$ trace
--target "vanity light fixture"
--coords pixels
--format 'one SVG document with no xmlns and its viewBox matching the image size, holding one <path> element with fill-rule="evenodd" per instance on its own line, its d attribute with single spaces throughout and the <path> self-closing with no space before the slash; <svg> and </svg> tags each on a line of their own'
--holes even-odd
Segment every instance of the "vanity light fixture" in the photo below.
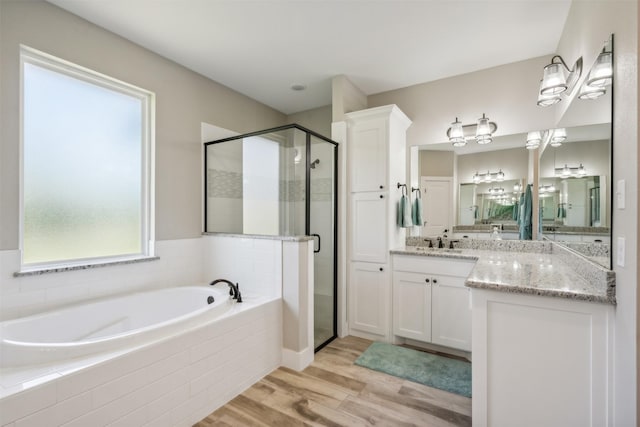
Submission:
<svg viewBox="0 0 640 427">
<path fill-rule="evenodd" d="M 606 46 L 599 55 L 593 67 L 589 73 L 580 90 L 578 97 L 580 99 L 589 100 L 598 98 L 606 93 L 606 87 L 611 85 L 613 76 L 612 56 L 612 52 L 606 50 Z"/>
<path fill-rule="evenodd" d="M 578 167 L 569 167 L 566 163 L 563 167 L 555 168 L 555 172 L 556 176 L 559 176 L 563 178 L 579 178 L 587 175 L 586 169 L 581 162 Z"/>
<path fill-rule="evenodd" d="M 515 193 L 520 193 L 522 190 L 522 185 L 523 184 L 518 183 L 514 184 L 513 191 Z"/>
<path fill-rule="evenodd" d="M 572 68 L 569 68 L 563 58 L 559 54 L 552 57 L 551 63 L 544 67 L 543 78 L 540 85 L 537 103 L 540 106 L 548 106 L 553 105 L 561 100 L 559 95 L 563 93 L 570 94 L 573 90 L 582 72 L 583 61 L 581 57 L 576 61 Z"/>
<path fill-rule="evenodd" d="M 474 124 L 464 125 L 459 121 L 457 116 L 455 121 L 451 123 L 451 127 L 447 129 L 446 134 L 453 146 L 458 147 L 464 146 L 469 141 L 475 139 L 478 144 L 486 144 L 492 142 L 492 134 L 496 132 L 497 128 L 497 124 L 491 121 L 483 114 L 482 118 L 478 119 L 477 123 Z"/>
<path fill-rule="evenodd" d="M 600 87 L 590 86 L 584 83 L 579 93 L 578 98 L 584 100 L 589 100 L 596 99 L 602 96 L 606 93 L 606 89 L 604 87 Z"/>
<path fill-rule="evenodd" d="M 593 87 L 606 87 L 611 85 L 613 76 L 612 57 L 612 52 L 607 52 L 605 48 L 599 55 L 586 80 L 586 85 Z"/>
<path fill-rule="evenodd" d="M 478 184 L 483 182 L 487 183 L 496 182 L 500 182 L 504 181 L 505 177 L 504 173 L 500 168 L 499 172 L 493 172 L 487 171 L 487 173 L 480 174 L 477 172 L 472 176 L 473 183 Z"/>
<path fill-rule="evenodd" d="M 544 95 L 541 93 L 542 87 L 542 83 L 543 81 L 541 79 L 540 84 L 540 89 L 538 94 L 537 105 L 542 106 L 544 107 L 553 105 L 561 101 L 561 99 L 560 95 Z"/>
<path fill-rule="evenodd" d="M 483 112 L 483 117 L 478 119 L 476 129 L 476 142 L 479 144 L 489 144 L 492 140 L 492 133 L 490 124 L 489 120 Z"/>
<path fill-rule="evenodd" d="M 527 134 L 527 139 L 525 147 L 530 150 L 537 149 L 540 145 L 542 138 L 540 131 L 532 131 Z"/>
<path fill-rule="evenodd" d="M 556 191 L 556 189 L 554 185 L 552 184 L 548 184 L 550 185 L 543 185 L 539 186 L 539 192 L 542 193 L 552 193 Z"/>
<path fill-rule="evenodd" d="M 569 68 L 563 59 L 559 54 L 552 57 L 551 63 L 544 67 L 542 83 L 540 89 L 540 94 L 547 96 L 560 94 L 564 92 L 570 93 L 575 85 L 582 72 L 582 56 L 578 59 L 572 68 Z M 565 69 L 568 74 L 565 76 Z"/>
<path fill-rule="evenodd" d="M 562 145 L 562 144 L 567 138 L 566 128 L 559 128 L 557 129 L 552 130 L 551 134 L 550 143 L 549 141 L 550 146 L 556 148 Z"/>
<path fill-rule="evenodd" d="M 462 127 L 462 123 L 456 117 L 455 121 L 451 123 L 451 126 L 448 131 L 447 134 L 451 143 L 452 143 L 454 147 L 460 147 L 466 145 L 467 141 L 464 137 L 464 132 Z"/>
</svg>

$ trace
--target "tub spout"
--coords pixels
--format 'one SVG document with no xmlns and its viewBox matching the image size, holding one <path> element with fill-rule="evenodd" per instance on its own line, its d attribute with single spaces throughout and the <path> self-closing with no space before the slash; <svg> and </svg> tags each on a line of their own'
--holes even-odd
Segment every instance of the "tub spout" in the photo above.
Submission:
<svg viewBox="0 0 640 427">
<path fill-rule="evenodd" d="M 217 279 L 213 281 L 209 284 L 212 286 L 218 283 L 223 282 L 227 284 L 229 286 L 230 292 L 229 294 L 239 303 L 241 303 L 242 299 L 241 294 L 239 290 L 239 284 L 235 284 L 230 281 L 226 279 Z"/>
</svg>

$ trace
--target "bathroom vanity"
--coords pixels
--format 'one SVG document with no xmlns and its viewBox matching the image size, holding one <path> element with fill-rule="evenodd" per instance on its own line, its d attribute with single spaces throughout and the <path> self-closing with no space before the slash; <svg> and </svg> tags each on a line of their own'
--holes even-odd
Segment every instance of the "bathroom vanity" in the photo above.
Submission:
<svg viewBox="0 0 640 427">
<path fill-rule="evenodd" d="M 469 240 L 464 248 L 454 250 L 408 247 L 392 250 L 392 333 L 395 339 L 408 338 L 447 349 L 471 351 L 473 358 L 473 426 L 588 426 L 611 426 L 611 367 L 615 286 L 614 273 L 552 242 L 489 241 Z"/>
<path fill-rule="evenodd" d="M 471 351 L 471 310 L 470 289 L 465 286 L 465 280 L 473 268 L 475 262 L 471 259 L 458 259 L 438 257 L 420 257 L 396 253 L 393 257 L 393 295 L 392 299 L 393 335 L 465 351 Z"/>
</svg>

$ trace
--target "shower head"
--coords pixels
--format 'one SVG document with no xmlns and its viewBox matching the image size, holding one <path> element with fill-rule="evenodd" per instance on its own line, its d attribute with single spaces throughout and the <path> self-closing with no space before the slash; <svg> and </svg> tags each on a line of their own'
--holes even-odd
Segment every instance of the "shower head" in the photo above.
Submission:
<svg viewBox="0 0 640 427">
<path fill-rule="evenodd" d="M 313 161 L 310 165 L 311 168 L 314 169 L 316 168 L 316 164 L 317 165 L 321 162 L 319 161 L 321 160 L 317 159 Z"/>
</svg>

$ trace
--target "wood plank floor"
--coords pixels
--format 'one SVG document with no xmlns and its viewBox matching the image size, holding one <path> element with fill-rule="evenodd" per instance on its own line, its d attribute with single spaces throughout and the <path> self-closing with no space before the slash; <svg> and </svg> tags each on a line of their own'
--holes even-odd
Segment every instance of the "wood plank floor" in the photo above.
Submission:
<svg viewBox="0 0 640 427">
<path fill-rule="evenodd" d="M 362 352 L 370 345 L 371 341 L 354 337 L 345 337 L 334 341 L 315 355 L 315 361 L 301 373 L 285 368 L 278 368 L 240 395 L 199 422 L 194 427 L 223 426 L 435 426 L 471 426 L 471 399 L 374 371 L 358 366 L 353 363 Z"/>
</svg>

